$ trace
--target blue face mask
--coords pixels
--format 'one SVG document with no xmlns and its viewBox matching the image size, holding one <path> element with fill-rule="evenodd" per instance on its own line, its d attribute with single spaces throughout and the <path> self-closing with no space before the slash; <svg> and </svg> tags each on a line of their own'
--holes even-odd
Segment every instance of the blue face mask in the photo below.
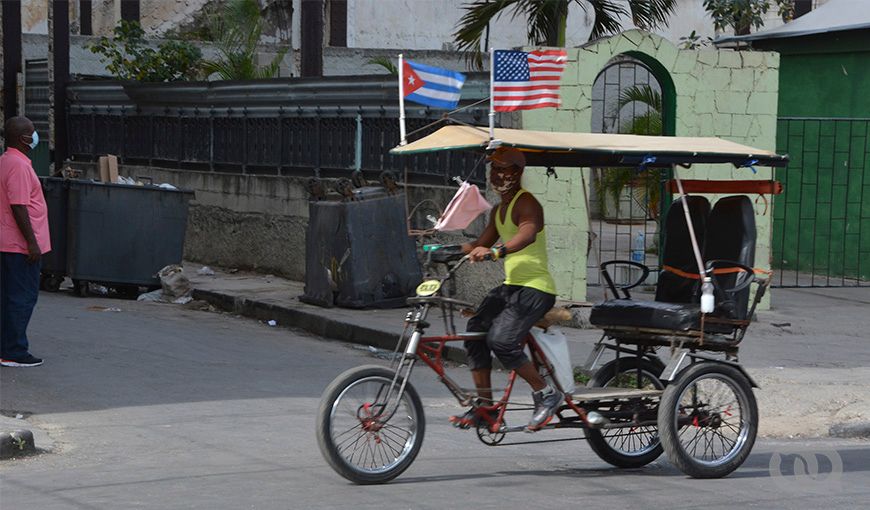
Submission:
<svg viewBox="0 0 870 510">
<path fill-rule="evenodd" d="M 31 149 L 35 149 L 37 146 L 39 142 L 39 138 L 37 130 L 36 132 L 35 130 L 31 136 L 33 140 L 28 144 Z"/>
</svg>

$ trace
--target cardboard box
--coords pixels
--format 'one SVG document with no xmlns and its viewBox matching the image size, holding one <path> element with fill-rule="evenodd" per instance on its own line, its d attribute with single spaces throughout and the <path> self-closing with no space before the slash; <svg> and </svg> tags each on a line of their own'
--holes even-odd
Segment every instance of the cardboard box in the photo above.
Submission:
<svg viewBox="0 0 870 510">
<path fill-rule="evenodd" d="M 118 161 L 117 156 L 111 155 L 107 155 L 105 156 L 100 156 L 98 160 L 99 172 L 101 181 L 107 183 L 118 183 Z"/>
</svg>

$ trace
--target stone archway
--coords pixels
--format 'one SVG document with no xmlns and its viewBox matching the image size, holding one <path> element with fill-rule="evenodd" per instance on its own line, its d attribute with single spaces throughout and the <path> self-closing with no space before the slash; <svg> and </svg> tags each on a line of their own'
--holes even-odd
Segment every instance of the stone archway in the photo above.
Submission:
<svg viewBox="0 0 870 510">
<path fill-rule="evenodd" d="M 590 172 L 589 206 L 589 235 L 590 239 L 587 266 L 588 286 L 601 286 L 603 282 L 598 268 L 601 262 L 609 260 L 632 260 L 643 263 L 652 269 L 650 283 L 654 282 L 658 264 L 657 249 L 660 229 L 658 223 L 663 193 L 663 179 L 668 173 L 658 169 L 640 173 L 627 169 L 592 168 Z M 667 72 L 655 72 L 647 62 L 661 66 L 655 61 L 644 54 L 642 59 L 628 54 L 621 54 L 612 58 L 597 75 L 592 87 L 591 132 L 661 136 L 665 134 L 664 94 L 672 97 L 672 82 Z M 612 275 L 620 283 L 634 282 L 640 270 L 624 266 L 618 266 L 623 273 Z"/>
</svg>

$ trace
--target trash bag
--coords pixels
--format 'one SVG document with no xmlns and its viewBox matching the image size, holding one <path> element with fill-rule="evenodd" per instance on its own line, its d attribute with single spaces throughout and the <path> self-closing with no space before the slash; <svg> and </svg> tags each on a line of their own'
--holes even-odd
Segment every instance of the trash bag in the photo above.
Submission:
<svg viewBox="0 0 870 510">
<path fill-rule="evenodd" d="M 188 297 L 193 292 L 188 278 L 183 272 L 183 268 L 179 265 L 169 265 L 160 270 L 157 275 L 160 280 L 164 295 L 172 300 L 184 297 Z"/>
</svg>

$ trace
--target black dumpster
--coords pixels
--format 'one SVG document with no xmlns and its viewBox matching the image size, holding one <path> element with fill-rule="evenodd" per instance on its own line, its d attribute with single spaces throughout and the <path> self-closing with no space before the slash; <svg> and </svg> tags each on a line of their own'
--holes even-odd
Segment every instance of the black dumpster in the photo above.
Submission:
<svg viewBox="0 0 870 510">
<path fill-rule="evenodd" d="M 305 287 L 302 301 L 321 306 L 339 306 L 353 308 L 383 308 L 404 306 L 406 297 L 416 288 L 422 277 L 414 241 L 407 233 L 404 200 L 402 195 L 389 195 L 383 188 L 366 187 L 354 190 L 352 199 L 330 199 L 309 202 L 309 223 L 306 234 L 306 264 Z"/>
<path fill-rule="evenodd" d="M 42 190 L 47 204 L 51 247 L 51 251 L 42 257 L 41 272 L 41 285 L 43 289 L 54 292 L 58 290 L 67 272 L 66 246 L 68 187 L 68 181 L 61 178 L 41 177 Z"/>
<path fill-rule="evenodd" d="M 87 283 L 98 283 L 115 288 L 160 287 L 156 273 L 168 264 L 181 264 L 187 223 L 189 201 L 193 198 L 193 192 L 152 186 L 113 184 L 81 180 L 69 180 L 67 248 L 67 269 L 79 292 L 86 292 Z"/>
</svg>

